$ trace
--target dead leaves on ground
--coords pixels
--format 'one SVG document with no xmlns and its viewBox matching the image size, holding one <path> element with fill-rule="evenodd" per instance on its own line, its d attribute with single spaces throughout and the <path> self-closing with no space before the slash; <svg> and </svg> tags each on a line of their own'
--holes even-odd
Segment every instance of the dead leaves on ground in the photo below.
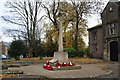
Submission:
<svg viewBox="0 0 120 80">
<path fill-rule="evenodd" d="M 12 76 L 16 76 L 18 74 L 0 74 L 0 78 L 3 78 Z"/>
<path fill-rule="evenodd" d="M 106 72 L 109 72 L 109 70 L 105 69 L 105 66 L 101 65 L 100 65 L 97 67 Z"/>
<path fill-rule="evenodd" d="M 97 62 L 95 63 L 105 62 L 102 60 L 98 59 L 86 58 L 70 58 L 69 60 L 73 62 L 75 61 L 82 62 Z"/>
</svg>

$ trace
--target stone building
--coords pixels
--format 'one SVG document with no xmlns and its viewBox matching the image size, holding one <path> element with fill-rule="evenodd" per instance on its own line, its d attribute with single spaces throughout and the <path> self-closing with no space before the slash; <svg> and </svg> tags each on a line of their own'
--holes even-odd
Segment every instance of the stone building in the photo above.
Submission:
<svg viewBox="0 0 120 80">
<path fill-rule="evenodd" d="M 90 53 L 92 57 L 97 58 L 103 58 L 104 60 L 111 61 L 120 61 L 120 2 L 109 2 L 106 6 L 105 8 L 101 14 L 102 21 L 102 25 L 99 25 L 92 28 L 88 29 L 89 33 L 89 39 Z M 96 48 L 96 53 L 94 49 Z M 95 41 L 94 39 L 95 37 Z"/>
<path fill-rule="evenodd" d="M 7 43 L 5 42 L 0 42 L 0 54 L 2 54 L 8 56 L 8 49 L 9 47 Z"/>
<path fill-rule="evenodd" d="M 2 53 L 2 42 L 0 42 L 0 56 Z"/>
<path fill-rule="evenodd" d="M 88 29 L 89 33 L 89 40 L 90 52 L 90 56 L 94 58 L 101 58 L 99 59 L 103 58 L 103 48 L 104 44 L 103 37 L 104 39 L 103 32 L 102 25 L 98 25 L 92 28 Z"/>
</svg>

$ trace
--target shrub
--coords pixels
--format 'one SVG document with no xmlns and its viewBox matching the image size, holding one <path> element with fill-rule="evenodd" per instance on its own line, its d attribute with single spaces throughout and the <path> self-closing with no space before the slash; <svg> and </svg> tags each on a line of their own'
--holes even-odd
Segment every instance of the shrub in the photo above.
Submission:
<svg viewBox="0 0 120 80">
<path fill-rule="evenodd" d="M 78 54 L 79 57 L 83 57 L 85 53 L 84 50 L 79 50 L 77 54 Z"/>
<path fill-rule="evenodd" d="M 68 52 L 69 55 L 68 56 L 69 58 L 73 58 L 73 57 L 77 56 L 77 51 L 73 48 L 67 48 L 63 51 Z"/>
<path fill-rule="evenodd" d="M 18 57 L 13 57 L 16 59 L 14 60 L 19 60 L 21 59 L 17 56 Z"/>
<path fill-rule="evenodd" d="M 39 60 L 43 60 L 43 58 L 44 57 L 40 56 Z"/>
<path fill-rule="evenodd" d="M 89 53 L 90 48 L 88 47 L 86 48 L 85 49 L 85 55 L 89 57 L 91 57 L 90 52 Z"/>
</svg>

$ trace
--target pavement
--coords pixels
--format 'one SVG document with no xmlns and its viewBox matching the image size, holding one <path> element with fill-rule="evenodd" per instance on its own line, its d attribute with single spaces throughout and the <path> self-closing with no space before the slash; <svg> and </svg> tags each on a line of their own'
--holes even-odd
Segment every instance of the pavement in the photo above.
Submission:
<svg viewBox="0 0 120 80">
<path fill-rule="evenodd" d="M 111 74 L 99 76 L 99 78 L 120 78 L 120 64 L 102 64 L 107 67 L 104 69 L 111 70 L 113 71 L 110 73 Z"/>
<path fill-rule="evenodd" d="M 94 78 L 104 76 L 112 73 L 112 70 L 108 70 L 106 73 L 106 71 L 99 68 L 98 66 L 104 66 L 107 64 L 83 64 L 79 65 L 81 66 L 81 69 L 73 70 L 65 70 L 51 71 L 47 70 L 43 68 L 43 64 L 33 64 L 35 65 L 23 66 L 19 68 L 19 69 L 23 70 L 25 75 L 30 76 L 43 76 L 47 78 Z"/>
</svg>

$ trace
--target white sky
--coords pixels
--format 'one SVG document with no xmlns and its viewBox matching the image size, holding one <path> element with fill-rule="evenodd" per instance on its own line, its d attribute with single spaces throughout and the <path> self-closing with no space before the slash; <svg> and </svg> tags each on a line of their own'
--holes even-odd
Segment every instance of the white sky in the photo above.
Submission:
<svg viewBox="0 0 120 80">
<path fill-rule="evenodd" d="M 6 9 L 4 5 L 4 3 L 8 0 L 0 0 L 0 41 L 9 42 L 13 41 L 11 40 L 13 39 L 4 35 L 3 34 L 4 30 L 10 28 L 11 28 L 15 25 L 13 25 L 4 21 L 1 17 L 2 16 L 6 13 L 5 10 Z M 99 16 L 94 14 L 93 16 L 89 17 L 88 18 L 88 26 L 89 28 L 94 26 L 100 23 L 98 22 Z M 88 44 L 88 36 L 84 38 L 84 39 L 86 43 L 87 46 Z M 108 1 L 108 0 L 104 0 L 106 1 Z M 105 1 L 103 0 L 101 0 L 103 1 Z"/>
<path fill-rule="evenodd" d="M 4 3 L 8 0 L 0 0 L 0 41 L 10 42 L 12 39 L 13 38 L 7 37 L 4 35 L 3 34 L 4 30 L 10 27 L 10 26 L 14 26 L 13 25 L 4 21 L 1 16 L 3 16 L 5 14 L 6 10 L 4 9 L 6 9 Z"/>
</svg>

